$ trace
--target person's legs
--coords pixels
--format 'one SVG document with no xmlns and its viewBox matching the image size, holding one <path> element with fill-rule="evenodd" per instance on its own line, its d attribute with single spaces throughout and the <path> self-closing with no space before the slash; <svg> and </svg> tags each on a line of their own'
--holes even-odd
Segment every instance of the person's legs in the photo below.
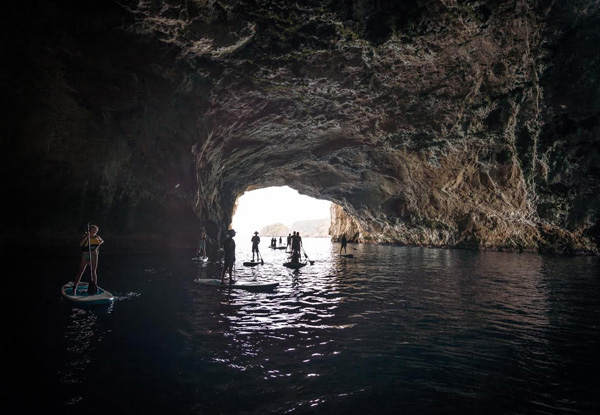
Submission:
<svg viewBox="0 0 600 415">
<path fill-rule="evenodd" d="M 233 264 L 234 263 L 226 260 L 225 260 L 221 275 L 221 283 L 224 283 L 225 274 L 228 272 L 229 272 L 229 277 L 230 281 L 232 280 Z"/>
<path fill-rule="evenodd" d="M 97 274 L 98 256 L 97 252 L 93 252 L 92 255 L 91 262 L 90 267 L 91 265 L 91 280 L 93 283 L 97 285 Z"/>
<path fill-rule="evenodd" d="M 82 258 L 80 263 L 78 275 L 76 277 L 73 284 L 73 295 L 76 295 L 76 289 L 82 277 L 82 276 L 86 269 L 88 262 L 87 253 L 86 255 L 82 255 Z"/>
</svg>

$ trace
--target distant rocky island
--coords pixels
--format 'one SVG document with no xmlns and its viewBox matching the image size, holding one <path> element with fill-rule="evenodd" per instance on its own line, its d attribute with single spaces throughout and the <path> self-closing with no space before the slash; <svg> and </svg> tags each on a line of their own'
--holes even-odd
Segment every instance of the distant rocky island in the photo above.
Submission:
<svg viewBox="0 0 600 415">
<path fill-rule="evenodd" d="M 264 226 L 260 231 L 260 236 L 286 236 L 294 231 L 300 232 L 301 237 L 329 237 L 330 218 L 324 218 L 322 219 L 317 219 L 297 221 L 293 223 L 291 227 L 289 227 L 281 223 L 276 223 Z"/>
</svg>

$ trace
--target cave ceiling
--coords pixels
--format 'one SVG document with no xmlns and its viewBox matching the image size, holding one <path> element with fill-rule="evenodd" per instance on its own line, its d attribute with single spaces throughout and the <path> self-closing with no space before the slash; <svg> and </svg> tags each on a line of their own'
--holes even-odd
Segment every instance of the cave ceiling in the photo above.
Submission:
<svg viewBox="0 0 600 415">
<path fill-rule="evenodd" d="M 123 1 L 109 2 L 44 1 L 9 6 L 4 20 L 3 53 L 8 63 L 2 70 L 2 108 L 5 120 L 3 175 L 9 177 L 22 171 L 17 180 L 7 181 L 6 189 L 20 201 L 4 213 L 37 218 L 49 228 L 65 229 L 91 215 L 112 225 L 115 236 L 154 234 L 170 229 L 172 239 L 204 224 L 218 240 L 229 225 L 237 197 L 249 189 L 287 185 L 305 194 L 334 202 L 332 238 L 345 233 L 357 241 L 419 245 L 598 253 L 600 200 L 598 119 L 600 99 L 597 69 L 599 53 L 599 5 L 593 1 L 332 0 L 299 2 L 256 0 L 177 0 Z M 33 210 L 38 197 L 51 197 L 45 213 Z M 4 229 L 8 235 L 31 225 L 24 220 Z"/>
</svg>

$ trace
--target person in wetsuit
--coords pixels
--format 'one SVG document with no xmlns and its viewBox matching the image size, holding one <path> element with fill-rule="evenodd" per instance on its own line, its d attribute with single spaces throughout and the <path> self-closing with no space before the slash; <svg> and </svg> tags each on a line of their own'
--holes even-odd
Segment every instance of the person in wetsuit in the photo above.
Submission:
<svg viewBox="0 0 600 415">
<path fill-rule="evenodd" d="M 84 234 L 80 244 L 82 254 L 78 274 L 75 279 L 73 285 L 73 296 L 77 295 L 76 289 L 88 264 L 90 264 L 91 270 L 91 282 L 88 288 L 90 294 L 94 294 L 97 286 L 97 274 L 96 272 L 98 263 L 99 247 L 104 241 L 98 234 L 99 228 L 95 225 L 90 225 L 87 232 Z"/>
</svg>

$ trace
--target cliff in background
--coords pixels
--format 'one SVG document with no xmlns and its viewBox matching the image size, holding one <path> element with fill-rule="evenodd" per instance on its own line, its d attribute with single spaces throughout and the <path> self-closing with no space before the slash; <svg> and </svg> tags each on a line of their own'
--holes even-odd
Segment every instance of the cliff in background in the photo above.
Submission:
<svg viewBox="0 0 600 415">
<path fill-rule="evenodd" d="M 1 167 L 4 195 L 1 236 L 5 246 L 71 243 L 88 219 L 100 224 L 102 237 L 112 241 L 114 249 L 164 248 L 194 245 L 199 227 L 205 225 L 216 244 L 230 223 L 237 197 L 247 190 L 285 184 L 307 195 L 334 201 L 331 231 L 334 239 L 344 233 L 361 242 L 597 254 L 600 241 L 599 94 L 600 12 L 596 0 L 514 0 L 504 1 L 414 0 L 408 1 L 342 0 L 291 2 L 272 0 L 175 1 L 46 1 L 3 5 L 0 81 Z"/>
</svg>

